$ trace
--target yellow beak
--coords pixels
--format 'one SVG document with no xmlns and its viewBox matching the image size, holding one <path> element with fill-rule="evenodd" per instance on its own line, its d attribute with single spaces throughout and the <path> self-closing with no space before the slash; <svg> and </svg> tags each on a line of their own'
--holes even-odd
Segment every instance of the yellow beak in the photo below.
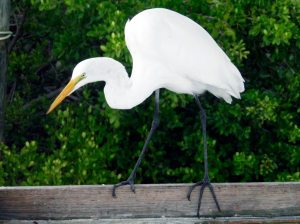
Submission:
<svg viewBox="0 0 300 224">
<path fill-rule="evenodd" d="M 51 105 L 46 114 L 48 114 L 58 106 L 69 94 L 74 88 L 77 83 L 82 79 L 79 75 L 78 77 L 75 78 L 70 80 L 69 82 L 61 92 L 56 98 L 52 104 Z"/>
</svg>

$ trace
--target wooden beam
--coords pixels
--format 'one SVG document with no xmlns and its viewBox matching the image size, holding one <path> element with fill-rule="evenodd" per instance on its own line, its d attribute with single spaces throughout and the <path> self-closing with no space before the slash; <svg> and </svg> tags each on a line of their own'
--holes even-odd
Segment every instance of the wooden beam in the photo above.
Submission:
<svg viewBox="0 0 300 224">
<path fill-rule="evenodd" d="M 141 185 L 136 185 L 136 194 L 132 193 L 127 185 L 117 189 L 117 198 L 111 197 L 112 189 L 112 185 L 76 186 L 54 186 L 32 187 L 0 187 L 0 220 L 16 219 L 25 220 L 46 220 L 50 219 L 61 220 L 82 219 L 155 218 L 164 217 L 173 218 L 180 217 L 182 218 L 195 217 L 196 213 L 199 191 L 194 191 L 192 195 L 192 200 L 188 201 L 186 197 L 190 184 L 145 184 Z M 300 216 L 300 183 L 290 182 L 288 183 L 225 183 L 214 184 L 215 191 L 221 207 L 222 212 L 218 212 L 209 192 L 205 189 L 201 210 L 201 215 L 211 217 L 227 217 L 250 216 L 259 217 Z"/>
</svg>

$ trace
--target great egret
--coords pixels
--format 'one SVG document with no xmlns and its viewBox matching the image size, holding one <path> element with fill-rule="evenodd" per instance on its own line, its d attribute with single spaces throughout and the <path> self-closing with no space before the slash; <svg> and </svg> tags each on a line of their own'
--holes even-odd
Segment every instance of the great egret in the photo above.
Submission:
<svg viewBox="0 0 300 224">
<path fill-rule="evenodd" d="M 198 217 L 204 188 L 208 187 L 220 212 L 220 207 L 211 184 L 208 173 L 206 130 L 206 115 L 197 96 L 207 91 L 219 98 L 223 98 L 228 103 L 232 102 L 231 96 L 240 99 L 240 93 L 244 91 L 244 81 L 239 71 L 205 29 L 190 19 L 176 12 L 161 8 L 155 8 L 142 11 L 125 24 L 125 40 L 133 60 L 133 68 L 130 78 L 122 64 L 112 58 L 100 57 L 87 59 L 77 64 L 73 71 L 71 80 L 51 105 L 47 113 L 51 112 L 64 98 L 85 84 L 98 81 L 105 81 L 104 94 L 109 107 L 117 109 L 129 109 L 138 105 L 155 92 L 155 105 L 154 116 L 151 128 L 139 158 L 131 174 L 127 180 L 114 185 L 112 195 L 116 196 L 116 188 L 125 185 L 130 185 L 132 191 L 135 192 L 134 183 L 136 172 L 145 153 L 152 135 L 159 123 L 159 88 L 165 88 L 177 93 L 183 93 L 193 95 L 200 110 L 204 148 L 204 179 L 192 185 L 186 197 L 190 200 L 191 193 L 196 186 L 201 186 L 200 191 L 197 212 Z"/>
</svg>

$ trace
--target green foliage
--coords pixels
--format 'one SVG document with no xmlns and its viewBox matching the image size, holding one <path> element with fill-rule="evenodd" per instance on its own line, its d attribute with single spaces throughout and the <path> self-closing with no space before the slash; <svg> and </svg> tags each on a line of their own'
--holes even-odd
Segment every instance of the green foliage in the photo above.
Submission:
<svg viewBox="0 0 300 224">
<path fill-rule="evenodd" d="M 235 175 L 239 175 L 238 176 L 242 175 L 244 180 L 249 180 L 252 176 L 256 174 L 257 167 L 255 155 L 252 153 L 251 153 L 248 155 L 247 155 L 243 152 L 236 152 L 233 158 L 233 160 Z"/>
<path fill-rule="evenodd" d="M 12 2 L 14 12 L 27 11 L 22 33 L 9 57 L 9 70 L 5 134 L 6 142 L 0 144 L 0 185 L 44 185 L 114 183 L 126 179 L 130 173 L 139 154 L 150 127 L 153 111 L 153 99 L 149 98 L 146 102 L 130 110 L 119 111 L 110 109 L 107 105 L 102 91 L 103 83 L 92 84 L 74 93 L 55 111 L 48 116 L 44 115 L 56 92 L 51 93 L 65 84 L 71 73 L 72 69 L 78 62 L 88 57 L 101 56 L 112 57 L 122 62 L 131 72 L 131 58 L 125 44 L 123 30 L 127 20 L 144 9 L 155 7 L 166 7 L 188 16 L 203 26 L 210 33 L 238 67 L 246 81 L 246 89 L 241 100 L 236 100 L 230 105 L 208 94 L 204 94 L 201 100 L 207 112 L 209 162 L 210 176 L 213 181 L 300 181 L 300 91 L 299 51 L 300 46 L 299 15 L 300 6 L 299 1 L 290 0 L 274 1 L 236 1 L 188 0 L 183 2 L 178 0 L 121 1 L 77 0 L 22 0 Z M 188 182 L 201 180 L 203 173 L 203 152 L 200 121 L 197 108 L 191 96 L 175 94 L 162 89 L 160 109 L 161 120 L 160 125 L 149 146 L 149 150 L 138 172 L 137 182 Z"/>
</svg>

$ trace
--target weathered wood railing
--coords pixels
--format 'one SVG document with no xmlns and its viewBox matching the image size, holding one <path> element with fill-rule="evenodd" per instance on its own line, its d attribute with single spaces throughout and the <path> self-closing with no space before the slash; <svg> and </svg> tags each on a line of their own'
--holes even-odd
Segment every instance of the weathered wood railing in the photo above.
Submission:
<svg viewBox="0 0 300 224">
<path fill-rule="evenodd" d="M 216 194 L 223 212 L 218 212 L 209 192 L 205 190 L 201 208 L 201 219 L 195 218 L 199 191 L 193 191 L 191 202 L 187 200 L 186 195 L 190 184 L 154 184 L 136 185 L 136 194 L 132 193 L 127 186 L 117 189 L 117 199 L 111 196 L 112 185 L 78 186 L 54 186 L 32 187 L 0 187 L 0 219 L 0 223 L 123 223 L 199 223 L 203 221 L 217 223 L 225 221 L 229 223 L 254 222 L 300 223 L 300 183 L 290 182 L 288 183 L 224 183 L 214 184 Z"/>
</svg>

